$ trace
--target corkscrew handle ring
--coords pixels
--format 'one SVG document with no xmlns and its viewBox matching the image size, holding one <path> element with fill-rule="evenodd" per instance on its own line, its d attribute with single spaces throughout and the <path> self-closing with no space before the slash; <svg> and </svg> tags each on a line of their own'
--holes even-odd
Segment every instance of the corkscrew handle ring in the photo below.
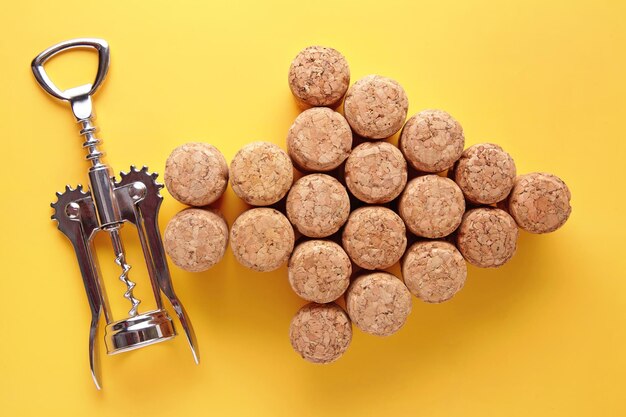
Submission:
<svg viewBox="0 0 626 417">
<path fill-rule="evenodd" d="M 79 38 L 58 43 L 43 51 L 33 59 L 31 66 L 34 76 L 40 86 L 48 93 L 57 99 L 71 102 L 81 97 L 93 95 L 104 80 L 108 71 L 110 56 L 108 43 L 104 40 L 95 38 Z M 51 58 L 60 53 L 69 50 L 79 48 L 93 48 L 97 50 L 99 59 L 97 73 L 93 84 L 88 84 L 72 88 L 62 91 L 54 84 L 47 74 L 43 66 Z"/>
</svg>

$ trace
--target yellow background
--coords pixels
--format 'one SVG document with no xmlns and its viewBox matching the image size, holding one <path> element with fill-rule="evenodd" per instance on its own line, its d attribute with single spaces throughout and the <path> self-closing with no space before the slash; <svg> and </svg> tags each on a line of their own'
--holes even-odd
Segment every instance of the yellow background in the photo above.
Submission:
<svg viewBox="0 0 626 417">
<path fill-rule="evenodd" d="M 451 416 L 626 416 L 626 267 L 624 249 L 624 123 L 626 116 L 626 9 L 624 1 L 367 1 L 198 2 L 3 1 L 0 16 L 1 257 L 0 300 L 0 416 L 123 416 L 127 415 L 296 416 L 377 416 L 400 415 Z M 292 351 L 288 338 L 289 319 L 303 303 L 291 292 L 284 267 L 270 274 L 253 273 L 236 264 L 230 250 L 219 266 L 198 275 L 172 268 L 174 284 L 195 325 L 203 361 L 195 366 L 184 338 L 127 354 L 107 357 L 99 334 L 105 390 L 96 392 L 87 369 L 88 306 L 71 246 L 49 219 L 54 192 L 68 184 L 86 183 L 87 165 L 70 109 L 47 96 L 35 83 L 29 68 L 32 57 L 55 42 L 81 36 L 103 37 L 111 43 L 112 64 L 108 79 L 94 101 L 108 162 L 117 171 L 142 163 L 161 173 L 170 150 L 187 141 L 207 141 L 219 147 L 229 161 L 240 147 L 253 140 L 269 140 L 284 147 L 285 133 L 298 112 L 287 86 L 288 64 L 300 49 L 311 44 L 331 45 L 346 54 L 354 80 L 372 72 L 396 78 L 408 92 L 411 114 L 425 108 L 445 108 L 463 124 L 468 145 L 484 141 L 498 142 L 513 155 L 520 173 L 542 170 L 556 173 L 568 183 L 573 193 L 571 219 L 561 230 L 549 235 L 520 234 L 518 253 L 510 263 L 496 271 L 471 268 L 465 289 L 446 305 L 429 305 L 416 301 L 406 327 L 390 338 L 376 338 L 355 330 L 352 345 L 342 360 L 326 367 L 309 364 Z M 88 53 L 59 58 L 48 66 L 55 80 L 64 87 L 90 80 L 95 58 Z M 123 285 L 117 281 L 111 251 L 101 242 L 100 260 L 107 275 L 108 293 L 121 319 Z M 220 205 L 230 224 L 244 207 L 229 189 Z M 135 241 L 128 242 L 134 277 L 146 288 Z M 183 207 L 166 194 L 160 226 Z"/>
</svg>

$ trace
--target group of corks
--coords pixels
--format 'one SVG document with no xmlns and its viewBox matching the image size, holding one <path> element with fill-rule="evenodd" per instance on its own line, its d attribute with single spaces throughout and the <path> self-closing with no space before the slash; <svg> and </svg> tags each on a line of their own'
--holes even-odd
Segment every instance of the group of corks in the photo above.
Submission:
<svg viewBox="0 0 626 417">
<path fill-rule="evenodd" d="M 287 152 L 269 142 L 256 142 L 245 146 L 236 154 L 229 167 L 219 150 L 206 143 L 188 143 L 175 149 L 166 162 L 165 183 L 173 198 L 193 207 L 179 212 L 168 224 L 165 233 L 165 249 L 175 264 L 188 271 L 205 271 L 222 258 L 229 240 L 228 226 L 219 213 L 206 207 L 221 197 L 229 180 L 236 195 L 253 207 L 237 217 L 230 231 L 230 244 L 236 260 L 245 267 L 262 272 L 275 270 L 288 261 L 288 280 L 297 295 L 310 302 L 298 311 L 289 326 L 292 347 L 304 358 L 315 363 L 329 363 L 339 358 L 351 343 L 353 323 L 364 332 L 380 336 L 392 335 L 402 327 L 412 309 L 412 295 L 427 303 L 440 303 L 450 299 L 464 286 L 467 274 L 466 261 L 478 267 L 500 267 L 515 254 L 519 227 L 531 233 L 550 233 L 563 225 L 570 215 L 570 192 L 563 181 L 550 173 L 534 173 L 518 176 L 513 158 L 497 144 L 483 143 L 466 148 L 462 125 L 443 110 L 424 110 L 407 119 L 408 97 L 399 83 L 387 77 L 369 75 L 349 86 L 350 72 L 345 57 L 333 48 L 314 46 L 302 50 L 292 62 L 289 72 L 289 88 L 304 109 L 287 132 Z M 402 279 L 383 270 L 401 261 Z M 401 130 L 398 147 L 384 140 Z M 306 175 L 294 182 L 294 167 Z M 345 293 L 345 309 L 336 303 Z M 334 110 L 343 102 L 343 114 Z"/>
</svg>

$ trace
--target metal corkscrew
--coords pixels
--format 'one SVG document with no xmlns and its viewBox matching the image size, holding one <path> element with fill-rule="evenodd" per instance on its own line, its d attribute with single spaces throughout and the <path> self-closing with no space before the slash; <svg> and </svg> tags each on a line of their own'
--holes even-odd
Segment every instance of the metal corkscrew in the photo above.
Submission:
<svg viewBox="0 0 626 417">
<path fill-rule="evenodd" d="M 86 159 L 92 164 L 89 170 L 89 188 L 86 192 L 79 184 L 76 189 L 66 186 L 65 191 L 57 194 L 57 201 L 51 205 L 55 211 L 51 218 L 57 221 L 59 230 L 67 236 L 75 250 L 91 312 L 91 320 L 89 336 L 89 357 L 92 376 L 97 388 L 101 387 L 95 340 L 99 320 L 102 314 L 106 321 L 105 342 L 108 354 L 114 354 L 146 346 L 173 338 L 177 334 L 172 320 L 163 306 L 161 291 L 170 302 L 179 319 L 188 340 L 195 362 L 200 362 L 194 332 L 185 310 L 174 292 L 158 226 L 158 213 L 162 200 L 160 189 L 164 186 L 156 182 L 157 174 L 148 172 L 147 166 L 140 169 L 131 166 L 130 172 L 121 172 L 119 182 L 111 175 L 111 169 L 102 162 L 103 153 L 97 148 L 101 141 L 96 138 L 92 97 L 104 80 L 109 67 L 109 47 L 106 41 L 92 38 L 65 41 L 46 49 L 33 60 L 31 66 L 36 80 L 45 91 L 57 99 L 69 102 L 76 120 L 81 126 L 80 135 L 85 139 L 83 146 L 87 151 Z M 61 91 L 50 79 L 42 66 L 52 57 L 62 52 L 76 48 L 94 48 L 98 53 L 98 67 L 95 82 Z M 121 320 L 114 320 L 111 314 L 99 269 L 93 241 L 97 232 L 106 232 L 110 238 L 116 258 L 115 262 L 121 268 L 120 279 L 126 286 L 124 296 L 131 304 L 128 317 Z M 119 230 L 127 223 L 133 224 L 137 229 L 156 303 L 158 309 L 141 313 L 137 310 L 141 302 L 132 294 L 136 284 L 128 277 L 131 267 L 128 263 Z"/>
</svg>

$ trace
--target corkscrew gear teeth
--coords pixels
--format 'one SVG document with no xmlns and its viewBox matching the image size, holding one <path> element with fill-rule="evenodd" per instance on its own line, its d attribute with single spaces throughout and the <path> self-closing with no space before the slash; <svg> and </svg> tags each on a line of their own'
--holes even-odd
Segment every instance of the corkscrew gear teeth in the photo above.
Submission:
<svg viewBox="0 0 626 417">
<path fill-rule="evenodd" d="M 119 181 L 115 181 L 108 166 L 102 160 L 104 153 L 98 149 L 101 141 L 95 136 L 97 129 L 93 122 L 94 117 L 92 97 L 104 80 L 109 64 L 109 46 L 103 39 L 85 38 L 62 42 L 45 50 L 34 59 L 31 65 L 35 79 L 44 90 L 55 98 L 69 102 L 73 115 L 81 127 L 80 134 L 84 139 L 83 146 L 87 151 L 86 159 L 92 164 L 89 170 L 89 191 L 84 191 L 80 185 L 76 189 L 66 186 L 65 191 L 57 193 L 57 201 L 51 204 L 54 211 L 52 219 L 57 221 L 59 230 L 70 240 L 75 251 L 91 313 L 89 340 L 89 359 L 92 377 L 99 390 L 101 386 L 95 339 L 99 320 L 102 315 L 106 322 L 105 342 L 108 354 L 114 354 L 146 346 L 173 338 L 176 334 L 173 323 L 163 305 L 161 293 L 169 300 L 184 330 L 195 361 L 200 362 L 194 330 L 184 308 L 174 291 L 158 225 L 158 214 L 162 198 L 159 191 L 163 186 L 156 182 L 157 174 L 149 172 L 146 166 L 138 170 L 133 165 L 128 172 L 121 173 Z M 43 66 L 49 59 L 63 51 L 76 48 L 92 48 L 97 50 L 99 56 L 98 71 L 93 83 L 61 91 L 49 78 Z M 127 286 L 123 296 L 131 302 L 131 308 L 127 317 L 120 320 L 114 320 L 110 311 L 99 268 L 93 240 L 98 232 L 105 232 L 109 235 L 115 255 L 115 261 L 122 271 L 118 278 Z M 137 284 L 128 277 L 131 267 L 127 261 L 120 230 L 126 224 L 134 225 L 138 233 L 156 304 L 156 310 L 139 312 L 140 300 L 134 297 L 133 291 Z"/>
<path fill-rule="evenodd" d="M 120 186 L 131 183 L 136 181 L 140 181 L 148 185 L 157 192 L 158 197 L 163 198 L 160 194 L 160 190 L 165 187 L 164 185 L 156 181 L 158 177 L 158 173 L 154 173 L 150 172 L 148 167 L 143 165 L 141 169 L 137 169 L 134 165 L 131 165 L 129 171 L 120 171 L 120 180 L 115 182 L 115 186 Z"/>
<path fill-rule="evenodd" d="M 69 209 L 71 214 L 71 207 L 69 207 L 69 204 L 76 201 L 89 196 L 90 195 L 88 192 L 84 192 L 82 185 L 78 184 L 74 190 L 70 185 L 66 185 L 64 192 L 56 192 L 57 201 L 50 204 L 54 211 L 50 218 L 60 224 L 64 217 L 58 215 L 59 211 L 64 213 Z"/>
</svg>

